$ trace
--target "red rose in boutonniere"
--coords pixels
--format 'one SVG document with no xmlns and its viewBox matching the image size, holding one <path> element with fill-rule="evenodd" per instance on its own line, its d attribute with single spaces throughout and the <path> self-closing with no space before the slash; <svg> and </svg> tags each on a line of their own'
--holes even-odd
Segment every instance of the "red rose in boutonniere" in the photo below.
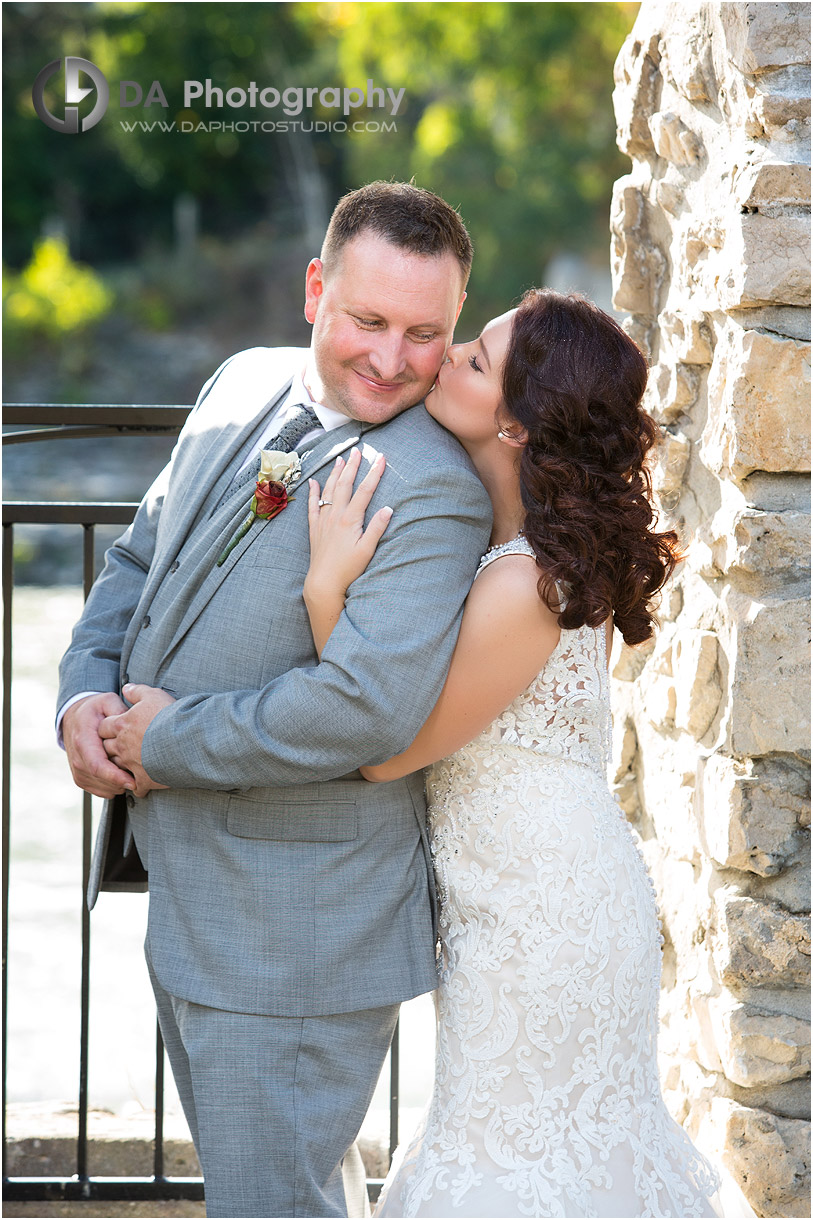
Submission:
<svg viewBox="0 0 813 1220">
<path fill-rule="evenodd" d="M 229 554 L 248 531 L 256 519 L 271 519 L 280 513 L 293 497 L 289 496 L 289 488 L 295 486 L 301 476 L 300 458 L 296 453 L 262 450 L 260 470 L 247 517 L 235 535 L 217 560 L 217 566 L 222 566 Z"/>
<path fill-rule="evenodd" d="M 285 508 L 288 502 L 288 495 L 286 487 L 282 482 L 272 481 L 257 481 L 254 499 L 255 510 L 257 517 L 269 519 L 275 516 Z"/>
</svg>

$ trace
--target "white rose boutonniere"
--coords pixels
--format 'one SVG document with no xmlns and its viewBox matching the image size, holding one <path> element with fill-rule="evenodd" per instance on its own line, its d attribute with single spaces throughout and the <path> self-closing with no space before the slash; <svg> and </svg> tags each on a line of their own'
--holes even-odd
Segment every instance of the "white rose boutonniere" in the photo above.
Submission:
<svg viewBox="0 0 813 1220">
<path fill-rule="evenodd" d="M 249 509 L 248 516 L 217 560 L 217 566 L 222 566 L 229 554 L 248 531 L 256 519 L 270 519 L 279 514 L 293 497 L 289 495 L 289 489 L 295 487 L 301 477 L 301 463 L 299 455 L 293 452 L 262 450 L 260 469 Z"/>
</svg>

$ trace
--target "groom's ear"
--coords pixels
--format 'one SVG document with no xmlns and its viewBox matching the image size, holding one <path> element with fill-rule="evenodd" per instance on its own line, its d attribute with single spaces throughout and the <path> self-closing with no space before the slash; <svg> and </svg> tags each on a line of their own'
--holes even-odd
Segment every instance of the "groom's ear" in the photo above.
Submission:
<svg viewBox="0 0 813 1220">
<path fill-rule="evenodd" d="M 462 308 L 467 296 L 467 292 L 464 290 L 461 295 L 457 310 L 455 317 L 455 325 L 459 318 Z"/>
<path fill-rule="evenodd" d="M 306 272 L 306 280 L 305 284 L 306 294 L 304 313 L 307 321 L 313 325 L 318 309 L 319 301 L 324 291 L 323 266 L 322 261 L 318 258 L 314 258 L 309 263 Z"/>
</svg>

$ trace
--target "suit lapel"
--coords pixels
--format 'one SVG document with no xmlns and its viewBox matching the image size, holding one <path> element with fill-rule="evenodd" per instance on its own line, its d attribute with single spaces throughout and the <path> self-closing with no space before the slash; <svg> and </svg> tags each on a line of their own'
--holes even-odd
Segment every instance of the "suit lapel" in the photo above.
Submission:
<svg viewBox="0 0 813 1220">
<path fill-rule="evenodd" d="M 247 534 L 232 551 L 223 565 L 218 567 L 215 561 L 204 576 L 196 593 L 189 605 L 170 641 L 162 659 L 163 664 L 203 611 L 222 583 L 247 552 L 258 540 L 265 528 L 280 528 L 277 519 L 256 519 Z M 369 426 L 349 420 L 347 424 L 326 433 L 304 457 L 301 477 L 292 494 L 307 497 L 308 491 L 307 480 L 321 469 L 334 461 L 339 455 L 358 443 Z M 246 507 L 251 498 L 246 487 Z"/>
<path fill-rule="evenodd" d="M 208 427 L 197 443 L 190 437 L 185 453 L 179 452 L 173 471 L 173 484 L 183 489 L 182 494 L 172 494 L 167 522 L 162 522 L 167 532 L 151 566 L 137 613 L 129 626 L 122 650 L 122 673 L 126 669 L 133 643 L 138 634 L 143 609 L 148 608 L 188 536 L 205 521 L 207 507 L 215 496 L 215 504 L 235 475 L 239 456 L 247 449 L 253 433 L 260 433 L 266 417 L 288 393 L 293 379 L 289 379 L 245 424 L 233 423 Z"/>
<path fill-rule="evenodd" d="M 248 448 L 253 434 L 257 433 L 257 445 L 267 416 L 278 406 L 290 388 L 290 380 L 243 425 L 220 426 L 209 429 L 206 448 L 191 454 L 187 464 L 192 469 L 178 471 L 180 477 L 188 475 L 186 483 L 190 495 L 183 497 L 181 509 L 172 527 L 172 531 L 167 548 L 170 563 L 190 532 L 204 520 L 209 504 L 218 502 L 237 472 L 237 461 Z"/>
</svg>

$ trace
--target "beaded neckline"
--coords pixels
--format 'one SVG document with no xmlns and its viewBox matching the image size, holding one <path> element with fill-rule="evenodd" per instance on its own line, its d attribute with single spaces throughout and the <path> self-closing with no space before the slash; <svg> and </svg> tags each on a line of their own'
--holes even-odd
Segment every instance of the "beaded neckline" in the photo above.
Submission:
<svg viewBox="0 0 813 1220">
<path fill-rule="evenodd" d="M 514 538 L 502 544 L 497 544 L 488 548 L 482 557 L 500 554 L 512 547 L 520 540 L 526 541 L 524 531 L 520 530 Z"/>
<path fill-rule="evenodd" d="M 481 559 L 478 571 L 503 555 L 509 553 L 519 553 L 528 555 L 535 558 L 535 553 L 521 529 L 516 537 L 505 543 L 490 547 L 484 554 Z"/>
</svg>

